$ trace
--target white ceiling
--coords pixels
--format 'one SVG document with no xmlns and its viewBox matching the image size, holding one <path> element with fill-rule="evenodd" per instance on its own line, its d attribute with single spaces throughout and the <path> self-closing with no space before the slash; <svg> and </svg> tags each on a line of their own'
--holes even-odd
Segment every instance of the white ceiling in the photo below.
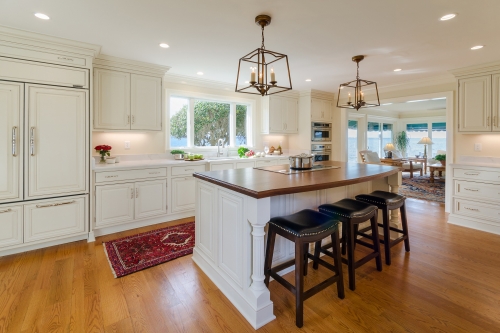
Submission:
<svg viewBox="0 0 500 333">
<path fill-rule="evenodd" d="M 361 78 L 377 81 L 382 86 L 444 74 L 451 69 L 500 60 L 500 41 L 497 36 L 500 29 L 500 0 L 420 0 L 416 1 L 388 0 L 308 0 L 151 0 L 147 1 L 127 0 L 0 0 L 0 25 L 12 27 L 101 45 L 104 54 L 171 66 L 171 73 L 197 77 L 196 72 L 203 71 L 206 79 L 231 83 L 235 82 L 238 59 L 260 45 L 260 28 L 253 23 L 257 14 L 268 14 L 272 16 L 272 24 L 266 28 L 266 48 L 289 55 L 293 87 L 299 90 L 310 88 L 335 92 L 339 83 L 354 79 L 356 65 L 350 60 L 353 55 L 362 54 L 368 56 L 361 64 Z M 447 13 L 458 13 L 457 18 L 443 22 L 438 19 Z M 51 20 L 46 21 L 34 18 L 35 11 L 50 15 Z M 471 52 L 470 47 L 481 44 L 486 45 L 483 49 Z M 169 43 L 170 49 L 162 49 L 157 45 L 161 42 Z M 396 68 L 403 68 L 401 72 L 392 72 Z M 304 80 L 308 78 L 313 80 L 308 83 Z"/>
<path fill-rule="evenodd" d="M 430 99 L 426 100 L 414 100 L 410 102 L 397 103 L 393 103 L 388 105 L 381 102 L 382 103 L 380 107 L 373 107 L 374 110 L 388 111 L 397 112 L 406 112 L 425 111 L 442 110 L 446 109 L 446 99 Z"/>
</svg>

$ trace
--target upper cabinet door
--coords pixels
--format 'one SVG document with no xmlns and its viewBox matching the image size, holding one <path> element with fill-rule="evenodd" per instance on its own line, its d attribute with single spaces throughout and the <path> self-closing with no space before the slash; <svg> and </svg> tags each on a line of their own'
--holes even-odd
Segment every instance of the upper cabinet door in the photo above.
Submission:
<svg viewBox="0 0 500 333">
<path fill-rule="evenodd" d="M 22 119 L 23 111 L 23 95 L 24 84 L 10 83 L 5 82 L 0 84 L 0 203 L 14 201 L 18 201 L 23 199 L 22 183 L 23 137 Z"/>
<path fill-rule="evenodd" d="M 314 121 L 320 121 L 324 120 L 323 113 L 324 113 L 323 108 L 323 101 L 315 98 L 312 98 L 311 101 L 311 119 Z"/>
<path fill-rule="evenodd" d="M 459 132 L 490 132 L 492 127 L 491 96 L 491 75 L 485 75 L 483 76 L 468 78 L 459 80 Z"/>
<path fill-rule="evenodd" d="M 284 98 L 283 105 L 284 103 L 285 108 L 284 117 L 285 129 L 285 133 L 298 133 L 298 102 L 296 99 L 288 98 Z"/>
<path fill-rule="evenodd" d="M 87 174 L 89 149 L 87 144 L 88 138 L 88 114 L 87 91 L 79 89 L 61 88 L 50 88 L 27 85 L 26 104 L 27 117 L 25 129 L 27 136 L 25 159 L 27 167 L 25 171 L 25 186 L 27 190 L 25 198 L 37 198 L 58 195 L 78 194 L 87 191 Z"/>
<path fill-rule="evenodd" d="M 142 130 L 162 130 L 162 94 L 161 90 L 162 80 L 161 78 L 134 74 L 131 74 L 131 129 Z"/>
<path fill-rule="evenodd" d="M 94 68 L 94 129 L 114 129 L 118 130 L 129 129 L 131 121 L 130 116 L 130 84 L 131 74 L 117 71 Z"/>
<path fill-rule="evenodd" d="M 492 123 L 492 130 L 496 132 L 500 132 L 500 74 L 496 74 L 492 76 L 492 82 L 493 86 L 492 91 L 493 100 L 492 113 L 493 118 Z"/>
<path fill-rule="evenodd" d="M 271 96 L 269 99 L 269 133 L 283 133 L 285 130 L 285 126 L 283 118 L 284 117 L 284 113 L 286 106 L 284 102 L 284 98 L 279 97 L 275 96 Z"/>
</svg>

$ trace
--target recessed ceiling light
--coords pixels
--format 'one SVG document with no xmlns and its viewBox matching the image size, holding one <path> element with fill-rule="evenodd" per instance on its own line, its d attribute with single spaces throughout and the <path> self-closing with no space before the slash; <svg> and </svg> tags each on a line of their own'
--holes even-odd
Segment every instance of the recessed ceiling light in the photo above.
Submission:
<svg viewBox="0 0 500 333">
<path fill-rule="evenodd" d="M 204 73 L 200 71 L 196 73 L 198 74 L 196 75 L 203 75 Z"/>
<path fill-rule="evenodd" d="M 402 70 L 403 69 L 397 68 L 399 69 L 394 69 L 394 72 L 398 72 Z"/>
<path fill-rule="evenodd" d="M 160 43 L 159 46 L 163 48 L 169 48 L 169 45 L 165 43 Z"/>
<path fill-rule="evenodd" d="M 386 104 L 381 104 L 382 106 L 394 104 L 392 103 L 384 103 Z"/>
<path fill-rule="evenodd" d="M 457 16 L 455 15 L 457 14 L 448 14 L 443 16 L 439 19 L 442 21 L 444 21 L 452 19 Z"/>
<path fill-rule="evenodd" d="M 45 14 L 41 13 L 35 13 L 34 15 L 38 18 L 45 20 L 49 20 L 51 18 Z"/>
<path fill-rule="evenodd" d="M 470 48 L 472 49 L 470 50 L 475 50 L 480 49 L 484 47 L 483 45 L 478 45 Z"/>
<path fill-rule="evenodd" d="M 420 100 L 416 100 L 408 101 L 405 103 L 413 103 L 418 102 L 429 101 L 429 99 L 424 99 Z"/>
<path fill-rule="evenodd" d="M 304 81 L 308 82 L 311 82 L 311 79 L 307 79 Z"/>
</svg>

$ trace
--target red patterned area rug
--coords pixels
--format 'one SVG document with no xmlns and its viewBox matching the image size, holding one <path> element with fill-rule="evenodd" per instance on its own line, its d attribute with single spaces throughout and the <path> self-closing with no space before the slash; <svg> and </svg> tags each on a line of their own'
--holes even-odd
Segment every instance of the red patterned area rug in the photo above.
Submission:
<svg viewBox="0 0 500 333">
<path fill-rule="evenodd" d="M 399 194 L 403 195 L 407 197 L 426 200 L 440 202 L 444 203 L 445 199 L 445 182 L 442 180 L 435 180 L 434 184 L 429 181 L 429 175 L 419 176 L 415 176 L 410 179 L 408 174 L 403 174 L 402 185 L 399 189 Z"/>
<path fill-rule="evenodd" d="M 192 253 L 195 242 L 195 223 L 192 222 L 184 224 L 160 229 L 122 238 L 103 243 L 104 250 L 110 264 L 113 274 L 116 278 L 124 276 Z"/>
</svg>

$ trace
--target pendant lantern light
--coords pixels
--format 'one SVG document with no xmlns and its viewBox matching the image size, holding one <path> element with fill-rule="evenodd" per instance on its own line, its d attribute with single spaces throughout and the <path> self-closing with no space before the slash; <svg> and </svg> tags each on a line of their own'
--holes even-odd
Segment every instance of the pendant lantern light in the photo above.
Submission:
<svg viewBox="0 0 500 333">
<path fill-rule="evenodd" d="M 261 27 L 262 35 L 262 43 L 260 47 L 239 59 L 237 78 L 235 91 L 240 93 L 257 94 L 262 96 L 274 94 L 292 89 L 288 59 L 287 55 L 272 51 L 266 49 L 264 43 L 264 27 L 270 25 L 271 21 L 271 17 L 267 15 L 258 15 L 255 19 L 255 23 Z M 278 85 L 278 78 L 278 77 L 283 85 Z M 248 67 L 249 71 L 245 71 Z"/>
<path fill-rule="evenodd" d="M 378 92 L 377 83 L 373 81 L 364 80 L 359 78 L 359 63 L 364 59 L 364 55 L 360 55 L 352 57 L 352 61 L 357 63 L 357 72 L 356 79 L 352 81 L 345 83 L 340 84 L 338 94 L 337 107 L 342 108 L 347 108 L 359 110 L 360 108 L 364 108 L 380 106 L 380 102 Z M 364 90 L 366 91 L 374 89 L 376 94 L 376 98 L 377 102 L 371 103 L 366 102 L 365 97 L 365 92 L 362 91 Z M 347 102 L 343 104 L 340 103 L 341 99 L 342 101 L 346 100 Z"/>
</svg>

